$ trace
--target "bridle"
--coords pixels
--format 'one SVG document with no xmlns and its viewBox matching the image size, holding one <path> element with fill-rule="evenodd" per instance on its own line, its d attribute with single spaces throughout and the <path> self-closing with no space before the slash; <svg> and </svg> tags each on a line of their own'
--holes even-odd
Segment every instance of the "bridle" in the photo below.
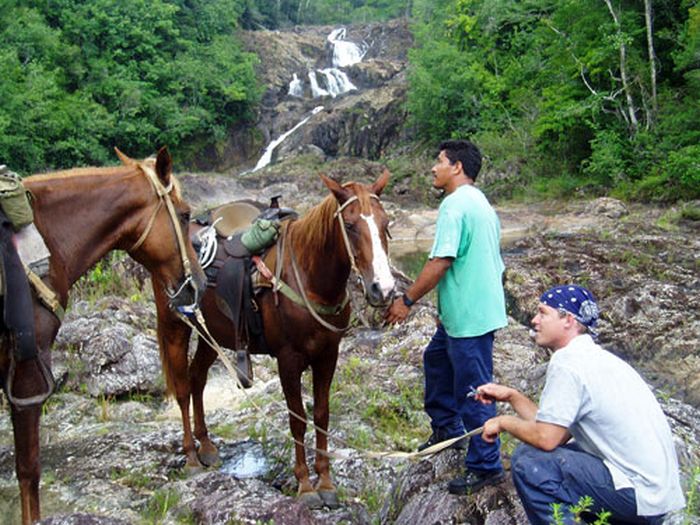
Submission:
<svg viewBox="0 0 700 525">
<path fill-rule="evenodd" d="M 367 295 L 366 285 L 356 264 L 355 255 L 349 240 L 345 224 L 342 215 L 343 210 L 352 203 L 359 200 L 358 195 L 353 195 L 341 205 L 339 205 L 333 217 L 338 219 L 342 236 L 351 266 L 351 270 L 355 273 L 362 287 L 364 295 Z M 380 198 L 374 194 L 369 194 L 370 198 L 373 198 L 379 202 L 381 202 Z"/>
<path fill-rule="evenodd" d="M 159 200 L 150 216 L 146 227 L 139 238 L 129 250 L 131 252 L 137 250 L 143 243 L 149 235 L 154 225 L 156 217 L 161 208 L 165 205 L 175 233 L 185 278 L 177 290 L 171 291 L 166 287 L 165 292 L 171 303 L 179 296 L 188 285 L 192 287 L 194 291 L 194 302 L 190 305 L 185 305 L 178 308 L 186 312 L 191 311 L 197 305 L 197 290 L 193 283 L 193 277 L 190 260 L 187 255 L 185 240 L 170 193 L 174 186 L 172 178 L 167 187 L 163 185 L 153 169 L 149 166 L 143 163 L 135 163 L 141 169 L 151 184 Z"/>
</svg>

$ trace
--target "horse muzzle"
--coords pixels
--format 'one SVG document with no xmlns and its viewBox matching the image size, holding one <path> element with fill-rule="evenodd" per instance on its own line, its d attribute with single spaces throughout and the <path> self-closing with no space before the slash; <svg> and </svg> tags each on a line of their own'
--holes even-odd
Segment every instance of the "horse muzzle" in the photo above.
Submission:
<svg viewBox="0 0 700 525">
<path fill-rule="evenodd" d="M 395 294 L 395 282 L 391 288 L 383 287 L 379 282 L 375 280 L 370 285 L 365 287 L 365 293 L 367 301 L 372 307 L 386 307 L 391 301 Z"/>
</svg>

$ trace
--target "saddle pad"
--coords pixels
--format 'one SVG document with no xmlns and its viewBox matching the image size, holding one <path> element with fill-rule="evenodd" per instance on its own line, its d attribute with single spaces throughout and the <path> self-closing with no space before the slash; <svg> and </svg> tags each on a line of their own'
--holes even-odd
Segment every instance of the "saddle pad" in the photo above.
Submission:
<svg viewBox="0 0 700 525">
<path fill-rule="evenodd" d="M 22 262 L 26 265 L 40 277 L 43 277 L 48 274 L 48 262 L 50 253 L 41 235 L 33 223 L 25 227 L 15 234 L 14 239 L 17 247 L 17 251 Z"/>
</svg>

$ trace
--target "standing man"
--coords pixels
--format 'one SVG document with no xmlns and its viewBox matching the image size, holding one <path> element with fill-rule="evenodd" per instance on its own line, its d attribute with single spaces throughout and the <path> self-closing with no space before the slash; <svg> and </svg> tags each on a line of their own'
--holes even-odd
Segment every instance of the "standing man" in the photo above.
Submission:
<svg viewBox="0 0 700 525">
<path fill-rule="evenodd" d="M 481 154 L 475 145 L 465 140 L 452 140 L 441 143 L 436 163 L 432 169 L 434 187 L 443 190 L 446 196 L 440 205 L 434 242 L 429 258 L 418 277 L 402 296 L 394 300 L 385 315 L 388 323 L 404 322 L 413 303 L 437 286 L 439 317 L 436 330 L 423 355 L 425 378 L 425 409 L 431 420 L 432 434 L 419 450 L 479 427 L 496 413 L 494 405 L 484 405 L 466 396 L 470 389 L 492 380 L 492 350 L 495 330 L 507 325 L 502 277 L 504 266 L 500 253 L 500 225 L 497 215 L 484 195 L 474 184 L 481 167 Z M 497 439 L 486 443 L 479 435 L 470 440 L 465 462 L 465 475 L 449 482 L 449 492 L 456 494 L 473 493 L 486 485 L 495 483 L 504 478 Z M 465 441 L 456 441 L 454 448 L 465 448 Z"/>
<path fill-rule="evenodd" d="M 486 384 L 478 388 L 477 399 L 489 405 L 495 400 L 509 402 L 518 416 L 502 415 L 486 421 L 483 435 L 484 441 L 493 442 L 503 430 L 525 443 L 517 448 L 512 458 L 513 481 L 532 525 L 552 523 L 552 504 L 560 504 L 565 523 L 574 523 L 570 508 L 584 496 L 593 498 L 592 512 L 610 511 L 613 523 L 661 524 L 666 513 L 684 507 L 684 499 L 680 485 L 677 458 L 669 425 L 654 395 L 637 372 L 628 364 L 596 344 L 591 336 L 598 317 L 598 307 L 592 294 L 584 288 L 571 284 L 550 289 L 541 296 L 537 313 L 532 321 L 537 344 L 553 350 L 539 407 L 517 390 L 496 384 Z M 572 436 L 576 441 L 567 444 Z"/>
</svg>

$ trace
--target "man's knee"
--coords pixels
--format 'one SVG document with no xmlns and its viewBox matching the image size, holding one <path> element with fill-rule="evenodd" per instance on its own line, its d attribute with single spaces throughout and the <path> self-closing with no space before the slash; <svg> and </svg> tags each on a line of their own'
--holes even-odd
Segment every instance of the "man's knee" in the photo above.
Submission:
<svg viewBox="0 0 700 525">
<path fill-rule="evenodd" d="M 548 452 L 526 444 L 521 444 L 516 449 L 511 459 L 511 469 L 513 480 L 516 486 L 522 486 L 536 487 L 540 491 L 547 493 L 554 493 L 558 491 L 563 479 L 561 460 L 559 449 Z"/>
</svg>

